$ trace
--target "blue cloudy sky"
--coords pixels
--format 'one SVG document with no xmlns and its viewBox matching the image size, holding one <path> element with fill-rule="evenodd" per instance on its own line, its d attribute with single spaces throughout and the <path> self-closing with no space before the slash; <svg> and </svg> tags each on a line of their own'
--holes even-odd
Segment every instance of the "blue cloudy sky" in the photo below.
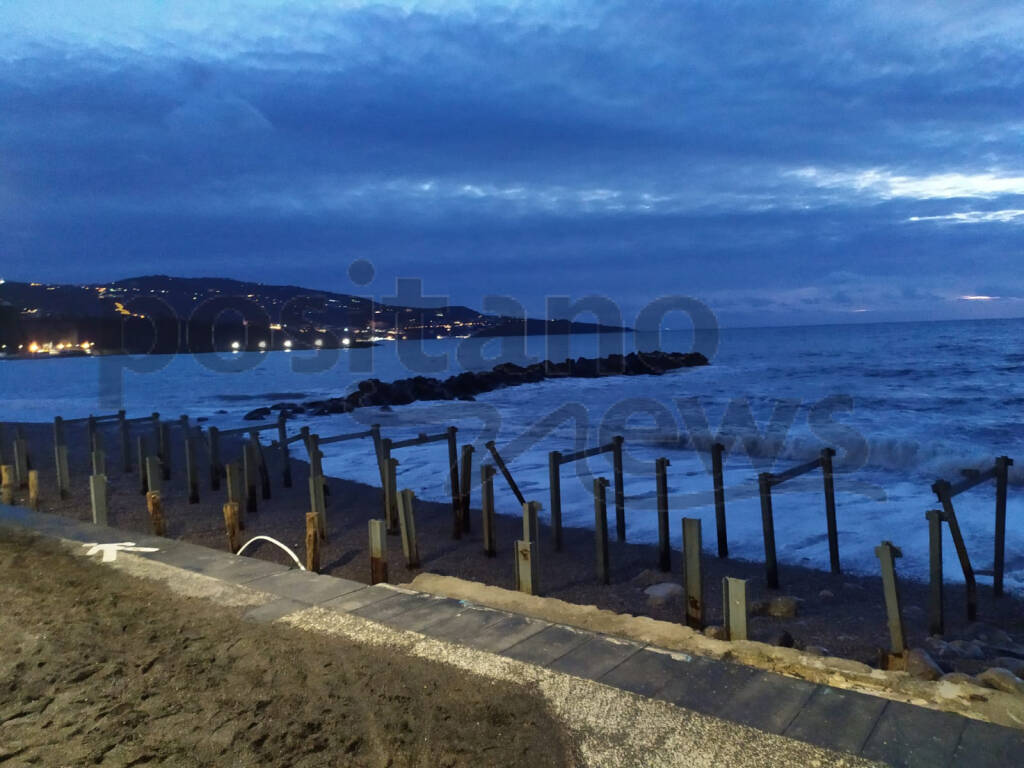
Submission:
<svg viewBox="0 0 1024 768">
<path fill-rule="evenodd" d="M 363 294 L 388 295 L 399 275 L 423 277 L 425 291 L 478 307 L 486 294 L 511 294 L 540 314 L 547 294 L 607 294 L 631 313 L 656 296 L 673 292 L 701 297 L 730 325 L 1024 315 L 1024 16 L 1018 3 L 942 2 L 574 2 L 277 2 L 273 0 L 0 0 L 0 271 L 8 279 L 86 282 L 150 273 L 228 276 L 352 291 L 347 265 L 368 258 L 378 270 Z"/>
</svg>

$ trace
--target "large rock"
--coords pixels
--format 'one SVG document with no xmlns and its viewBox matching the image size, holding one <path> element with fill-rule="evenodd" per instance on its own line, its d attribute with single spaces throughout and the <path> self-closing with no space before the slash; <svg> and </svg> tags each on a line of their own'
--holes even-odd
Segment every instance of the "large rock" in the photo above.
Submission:
<svg viewBox="0 0 1024 768">
<path fill-rule="evenodd" d="M 982 643 L 1002 646 L 1010 644 L 1014 641 L 1009 634 L 998 628 L 982 622 L 974 622 L 964 629 L 960 636 L 964 639 L 969 640 L 978 641 Z"/>
<path fill-rule="evenodd" d="M 649 597 L 666 599 L 681 596 L 684 591 L 683 587 L 679 584 L 674 582 L 663 582 L 649 586 L 644 589 L 644 593 Z"/>
<path fill-rule="evenodd" d="M 1024 659 L 1012 657 L 998 657 L 993 660 L 995 666 L 1007 669 L 1019 678 L 1024 678 Z"/>
<path fill-rule="evenodd" d="M 271 409 L 267 407 L 261 407 L 250 411 L 242 418 L 245 420 L 262 420 L 271 415 Z"/>
<path fill-rule="evenodd" d="M 906 665 L 905 669 L 907 673 L 916 678 L 927 680 L 936 680 L 943 676 L 943 671 L 931 656 L 923 649 L 919 648 L 909 649 L 906 655 Z"/>
<path fill-rule="evenodd" d="M 1011 693 L 1024 695 L 1024 683 L 1006 668 L 993 667 L 985 670 L 974 677 L 980 684 L 993 689 Z"/>
<path fill-rule="evenodd" d="M 792 618 L 797 615 L 799 602 L 797 598 L 790 596 L 779 596 L 769 599 L 766 609 L 766 615 L 779 618 Z"/>
</svg>

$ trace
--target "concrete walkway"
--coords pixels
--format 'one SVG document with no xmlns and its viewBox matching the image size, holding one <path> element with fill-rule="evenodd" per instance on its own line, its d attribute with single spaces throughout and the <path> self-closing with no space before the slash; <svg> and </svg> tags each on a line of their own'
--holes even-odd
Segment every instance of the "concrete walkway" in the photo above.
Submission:
<svg viewBox="0 0 1024 768">
<path fill-rule="evenodd" d="M 14 507 L 0 506 L 0 522 L 73 541 L 106 543 L 131 541 L 158 551 L 137 553 L 140 557 L 275 596 L 271 601 L 248 609 L 246 619 L 269 623 L 316 607 L 475 649 L 634 693 L 729 723 L 734 723 L 829 750 L 897 766 L 965 766 L 983 768 L 1021 764 L 1024 753 L 1024 732 L 855 692 L 815 684 L 740 665 L 682 654 L 446 598 L 309 573 L 181 542 L 82 523 Z"/>
</svg>

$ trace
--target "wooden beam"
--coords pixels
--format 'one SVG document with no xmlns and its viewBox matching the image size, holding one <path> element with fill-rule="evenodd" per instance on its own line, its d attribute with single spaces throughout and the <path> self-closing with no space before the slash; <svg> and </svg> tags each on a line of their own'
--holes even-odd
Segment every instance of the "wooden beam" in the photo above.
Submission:
<svg viewBox="0 0 1024 768">
<path fill-rule="evenodd" d="M 107 478 L 105 474 L 94 474 L 90 476 L 90 497 L 93 520 L 94 524 L 107 526 L 108 522 L 108 501 Z"/>
<path fill-rule="evenodd" d="M 769 588 L 778 589 L 779 583 L 771 492 L 772 484 L 772 473 L 761 473 L 758 477 L 765 554 L 766 582 Z"/>
<path fill-rule="evenodd" d="M 495 466 L 489 464 L 481 464 L 481 499 L 483 544 L 484 552 L 487 557 L 494 557 L 496 553 L 495 541 L 496 537 L 495 526 L 494 485 Z"/>
<path fill-rule="evenodd" d="M 995 464 L 996 477 L 995 535 L 994 540 L 994 561 L 993 592 L 996 597 L 1003 595 L 1003 589 L 1005 562 L 1005 542 L 1008 471 L 1009 467 L 1013 465 L 1013 460 L 1006 456 L 997 457 Z"/>
<path fill-rule="evenodd" d="M 387 553 L 387 536 L 385 520 L 370 519 L 369 524 L 370 560 L 371 572 L 371 584 L 384 583 L 388 582 Z"/>
<path fill-rule="evenodd" d="M 938 510 L 928 510 L 926 514 L 929 530 L 929 587 L 928 610 L 929 634 L 938 635 L 944 635 L 944 597 L 942 539 L 942 527 L 943 513 Z"/>
<path fill-rule="evenodd" d="M 397 501 L 403 551 L 406 561 L 407 568 L 411 569 L 420 567 L 420 562 L 414 512 L 415 495 L 412 490 L 404 489 L 397 494 Z"/>
<path fill-rule="evenodd" d="M 827 447 L 822 450 L 819 461 L 823 471 L 824 492 L 826 512 L 828 541 L 831 573 L 836 574 L 841 573 L 838 543 L 838 535 L 832 458 L 836 453 L 834 449 Z"/>
<path fill-rule="evenodd" d="M 700 519 L 683 517 L 682 522 L 683 564 L 683 576 L 686 604 L 685 615 L 686 625 L 699 630 L 703 628 L 704 604 L 701 563 L 702 540 Z"/>
<path fill-rule="evenodd" d="M 889 541 L 883 541 L 880 546 L 875 548 L 875 553 L 880 562 L 887 617 L 891 646 L 891 653 L 901 657 L 907 649 L 900 605 L 898 582 L 895 570 L 895 558 L 902 556 L 902 552 Z"/>
<path fill-rule="evenodd" d="M 671 464 L 668 458 L 658 458 L 655 462 L 655 470 L 657 505 L 657 514 L 659 537 L 659 569 L 663 572 L 669 572 L 671 568 L 670 530 L 668 504 L 667 473 L 667 467 Z"/>
<path fill-rule="evenodd" d="M 496 465 L 502 474 L 517 500 L 520 506 L 526 503 L 525 499 L 509 471 L 503 459 L 497 450 L 494 441 L 489 441 L 485 444 L 494 459 Z"/>
<path fill-rule="evenodd" d="M 722 581 L 723 609 L 723 623 L 728 641 L 743 640 L 748 639 L 747 626 L 747 580 L 730 577 L 725 577 Z"/>
<path fill-rule="evenodd" d="M 561 487 L 560 482 L 560 468 L 562 461 L 562 457 L 559 451 L 550 451 L 549 456 L 550 517 L 555 551 L 561 551 L 562 547 Z"/>
<path fill-rule="evenodd" d="M 606 585 L 610 584 L 606 489 L 609 483 L 607 479 L 602 477 L 595 477 L 593 483 L 595 526 L 596 572 L 599 583 Z"/>
<path fill-rule="evenodd" d="M 717 547 L 719 558 L 726 558 L 728 554 L 728 546 L 724 488 L 723 457 L 725 446 L 721 443 L 716 442 L 711 447 L 714 498 L 716 519 Z"/>
<path fill-rule="evenodd" d="M 613 479 L 615 499 L 617 541 L 626 542 L 625 502 L 623 468 L 623 447 L 624 437 L 615 435 L 612 442 L 613 466 Z"/>
</svg>

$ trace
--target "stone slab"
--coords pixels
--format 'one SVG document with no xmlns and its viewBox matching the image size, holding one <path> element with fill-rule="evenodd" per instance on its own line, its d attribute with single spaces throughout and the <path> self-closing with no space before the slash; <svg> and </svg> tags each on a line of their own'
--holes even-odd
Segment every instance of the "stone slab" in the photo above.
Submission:
<svg viewBox="0 0 1024 768">
<path fill-rule="evenodd" d="M 597 680 L 640 650 L 642 646 L 636 643 L 618 640 L 598 635 L 594 635 L 581 645 L 574 648 L 548 666 L 554 670 L 579 677 Z"/>
<path fill-rule="evenodd" d="M 787 677 L 769 672 L 755 670 L 754 675 L 720 699 L 713 711 L 716 716 L 776 734 L 782 734 L 809 700 L 817 686 L 810 682 Z"/>
<path fill-rule="evenodd" d="M 355 610 L 375 602 L 396 597 L 405 593 L 378 585 L 363 588 L 321 603 L 319 607 L 345 613 L 350 613 Z"/>
<path fill-rule="evenodd" d="M 889 701 L 860 754 L 865 757 L 899 767 L 908 768 L 929 768 L 948 765 L 957 747 L 968 721 L 956 714 L 930 710 L 900 702 Z"/>
<path fill-rule="evenodd" d="M 952 766 L 968 768 L 1007 768 L 1020 765 L 1024 762 L 1024 732 L 979 721 L 969 720 L 964 728 L 951 762 Z"/>
<path fill-rule="evenodd" d="M 505 612 L 469 606 L 463 606 L 461 610 L 453 616 L 440 623 L 433 624 L 425 629 L 424 633 L 436 638 L 453 642 L 472 645 L 472 641 L 483 629 L 511 615 Z"/>
<path fill-rule="evenodd" d="M 592 633 L 552 624 L 539 632 L 509 647 L 501 652 L 504 656 L 540 666 L 547 666 L 575 648 L 583 644 L 592 637 Z"/>
<path fill-rule="evenodd" d="M 494 653 L 499 653 L 525 639 L 535 635 L 551 625 L 545 621 L 518 615 L 510 615 L 486 627 L 468 642 L 476 648 Z"/>
<path fill-rule="evenodd" d="M 271 623 L 289 614 L 307 609 L 310 605 L 285 598 L 279 598 L 266 604 L 248 609 L 243 615 L 243 619 L 259 623 Z"/>
<path fill-rule="evenodd" d="M 885 699 L 851 691 L 822 686 L 818 686 L 808 701 L 784 732 L 785 736 L 827 748 L 857 754 L 865 744 L 887 703 Z"/>
<path fill-rule="evenodd" d="M 403 630 L 420 632 L 435 624 L 451 619 L 466 607 L 460 601 L 447 598 L 442 598 L 421 594 L 401 596 L 406 600 L 389 600 L 372 604 L 353 611 L 354 614 Z"/>
<path fill-rule="evenodd" d="M 679 673 L 680 669 L 686 662 L 675 659 L 670 654 L 643 648 L 627 658 L 599 679 L 603 683 L 649 697 L 655 696 L 659 692 Z"/>
<path fill-rule="evenodd" d="M 311 605 L 321 603 L 366 588 L 367 585 L 351 580 L 312 573 L 308 571 L 286 570 L 248 583 L 247 586 Z"/>
<path fill-rule="evenodd" d="M 755 677 L 755 670 L 745 666 L 693 656 L 690 661 L 680 664 L 675 675 L 659 693 L 658 697 L 673 704 L 695 711 L 711 714 L 725 701 L 733 697 Z"/>
</svg>

